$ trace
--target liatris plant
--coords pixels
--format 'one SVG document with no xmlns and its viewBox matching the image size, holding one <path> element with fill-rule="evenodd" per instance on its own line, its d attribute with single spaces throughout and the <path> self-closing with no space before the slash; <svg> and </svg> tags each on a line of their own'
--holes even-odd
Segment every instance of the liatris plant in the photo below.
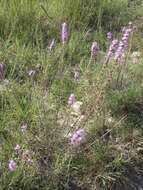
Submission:
<svg viewBox="0 0 143 190">
<path fill-rule="evenodd" d="M 70 145 L 72 145 L 77 142 L 80 142 L 83 138 L 83 134 L 85 130 L 83 129 L 78 129 L 80 130 L 76 131 L 70 139 Z"/>
<path fill-rule="evenodd" d="M 23 133 L 26 129 L 26 126 L 24 125 L 21 126 L 21 130 Z"/>
<path fill-rule="evenodd" d="M 1 62 L 0 64 L 0 76 L 2 76 L 3 68 L 3 64 Z"/>
<path fill-rule="evenodd" d="M 100 102 L 101 101 L 103 100 L 103 95 L 104 97 L 105 90 L 110 82 L 112 78 L 113 73 L 116 68 L 117 64 L 121 59 L 126 49 L 128 41 L 129 35 L 132 31 L 134 29 L 129 28 L 125 28 L 121 31 L 123 31 L 123 35 L 119 43 L 117 50 L 116 49 L 116 45 L 118 44 L 118 40 L 113 40 L 109 48 L 109 51 L 106 57 L 102 68 L 100 73 L 99 74 L 96 85 L 94 89 L 94 92 L 92 97 L 90 102 L 88 102 L 86 109 L 86 111 L 89 104 L 90 109 L 90 113 L 86 116 L 84 121 L 83 126 L 84 127 L 89 118 L 93 114 Z M 103 84 L 100 88 L 101 90 L 99 91 L 97 90 L 99 85 L 103 78 L 104 71 L 109 61 L 110 57 L 111 57 L 113 52 L 115 52 L 115 58 L 114 56 L 115 62 L 113 64 L 111 69 L 109 69 L 109 72 L 106 78 L 104 83 Z M 98 92 L 98 96 L 97 93 L 97 91 Z M 95 97 L 95 96 L 96 96 L 96 100 Z M 97 95 L 93 95 L 95 94 Z"/>
<path fill-rule="evenodd" d="M 16 145 L 14 148 L 14 150 L 19 150 L 20 149 L 20 145 Z"/>
<path fill-rule="evenodd" d="M 112 58 L 112 56 L 116 49 L 116 45 L 118 44 L 118 40 L 116 39 L 112 41 L 110 47 L 109 45 L 109 50 L 106 57 L 108 60 L 111 56 Z"/>
<path fill-rule="evenodd" d="M 17 166 L 15 162 L 12 160 L 11 160 L 9 164 L 9 168 L 12 172 L 13 171 L 15 170 Z"/>
<path fill-rule="evenodd" d="M 91 54 L 95 54 L 98 47 L 98 43 L 97 42 L 93 42 L 91 48 Z"/>
<path fill-rule="evenodd" d="M 128 24 L 131 25 L 134 23 L 131 21 L 130 20 Z"/>
<path fill-rule="evenodd" d="M 3 82 L 6 86 L 8 84 L 8 80 L 6 79 L 4 79 Z"/>
<path fill-rule="evenodd" d="M 96 88 L 93 88 L 91 93 L 90 93 L 91 95 L 87 104 L 87 106 L 90 105 L 91 100 L 94 99 L 97 94 L 99 85 L 103 78 L 105 69 L 107 68 L 109 60 L 112 56 L 116 49 L 117 43 L 118 45 L 118 40 L 116 39 L 112 41 L 110 47 L 109 45 L 109 50 L 106 56 L 105 55 L 105 60 L 102 67 L 101 71 L 99 73 L 95 87 Z"/>
<path fill-rule="evenodd" d="M 133 23 L 131 20 L 128 24 L 132 27 L 130 28 L 123 27 L 122 31 L 123 33 L 122 37 L 120 41 L 119 46 L 115 55 L 114 59 L 119 62 L 125 53 L 125 52 L 127 45 L 127 44 L 129 40 L 129 36 L 131 32 L 132 34 L 131 39 L 129 44 L 128 47 L 128 52 L 126 54 L 124 61 L 120 67 L 118 67 L 119 69 L 118 71 L 117 84 L 119 87 L 119 79 L 121 79 L 120 84 L 122 86 L 123 73 L 121 76 L 122 70 L 125 66 L 126 65 L 129 53 L 130 53 L 132 41 L 134 33 L 135 28 L 136 30 L 136 25 L 133 25 Z"/>
<path fill-rule="evenodd" d="M 31 162 L 32 160 L 30 157 L 30 152 L 31 151 L 27 150 L 23 153 L 23 156 L 26 162 Z"/>
<path fill-rule="evenodd" d="M 119 46 L 115 54 L 115 58 L 114 56 L 115 61 L 120 61 L 126 49 L 127 43 L 128 43 L 129 33 L 133 30 L 129 28 L 130 29 L 124 29 L 123 35 L 119 43 Z"/>
<path fill-rule="evenodd" d="M 68 104 L 71 105 L 74 103 L 75 95 L 73 94 L 71 94 L 68 101 Z"/>
<path fill-rule="evenodd" d="M 14 148 L 15 152 L 16 155 L 20 154 L 21 151 L 20 150 L 21 146 L 20 148 L 20 145 L 16 145 Z"/>
<path fill-rule="evenodd" d="M 76 80 L 79 78 L 79 72 L 75 72 L 74 77 Z"/>
<path fill-rule="evenodd" d="M 109 32 L 107 34 L 107 39 L 110 40 L 112 39 L 112 34 L 113 33 Z"/>
<path fill-rule="evenodd" d="M 89 67 L 93 59 L 93 55 L 95 54 L 98 47 L 98 43 L 96 41 L 92 43 L 91 50 L 91 54 L 89 62 L 87 66 L 87 69 Z"/>
<path fill-rule="evenodd" d="M 62 40 L 63 46 L 65 43 L 66 38 L 67 40 L 67 24 L 64 22 L 62 25 Z"/>
<path fill-rule="evenodd" d="M 40 64 L 37 64 L 36 67 L 38 70 L 40 68 Z"/>
<path fill-rule="evenodd" d="M 29 72 L 29 76 L 33 76 L 32 77 L 35 75 L 35 71 L 34 70 L 30 70 Z"/>
<path fill-rule="evenodd" d="M 42 2 L 40 2 L 40 8 L 43 8 L 44 7 Z"/>
<path fill-rule="evenodd" d="M 65 21 L 62 25 L 62 31 L 61 35 L 63 47 L 62 50 L 61 60 L 61 64 L 59 64 L 61 72 L 60 70 L 60 81 L 61 81 L 63 73 L 64 63 L 64 48 L 65 50 L 64 46 L 67 38 L 67 25 Z"/>
</svg>

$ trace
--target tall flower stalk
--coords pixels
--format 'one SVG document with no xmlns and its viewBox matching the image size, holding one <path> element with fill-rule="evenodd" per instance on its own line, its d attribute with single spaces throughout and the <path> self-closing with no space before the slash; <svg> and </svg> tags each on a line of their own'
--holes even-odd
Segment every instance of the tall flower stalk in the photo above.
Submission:
<svg viewBox="0 0 143 190">
<path fill-rule="evenodd" d="M 67 37 L 67 24 L 64 22 L 62 25 L 62 40 L 63 46 L 65 44 Z"/>
<path fill-rule="evenodd" d="M 117 43 L 118 45 L 118 40 L 116 39 L 112 41 L 109 47 L 109 49 L 106 56 L 105 57 L 104 64 L 103 62 L 102 68 L 98 75 L 97 80 L 95 87 L 92 88 L 89 99 L 88 100 L 87 105 L 86 103 L 84 110 L 83 108 L 84 113 L 86 109 L 87 111 L 87 109 L 91 104 L 93 100 L 94 103 L 94 101 L 97 96 L 99 92 L 99 90 L 98 90 L 101 83 L 102 80 L 103 82 L 103 79 L 105 75 L 106 74 L 104 74 L 107 67 L 108 67 L 108 63 L 109 61 L 116 49 Z"/>
<path fill-rule="evenodd" d="M 94 104 L 92 104 L 92 107 L 89 101 L 90 110 L 83 122 L 83 126 L 81 127 L 84 127 L 89 118 L 93 115 L 94 111 L 98 108 L 97 107 L 103 99 L 105 92 L 105 90 L 108 86 L 112 78 L 114 72 L 119 62 L 120 62 L 123 55 L 126 49 L 128 41 L 129 35 L 132 31 L 130 28 L 124 30 L 123 35 L 119 43 L 119 45 L 116 51 L 112 46 L 114 44 L 118 44 L 114 42 L 113 41 L 109 49 L 109 53 L 112 49 L 113 50 L 115 51 L 114 61 L 115 60 L 114 64 L 113 64 L 111 69 L 109 71 L 105 81 L 102 86 L 100 90 L 98 90 L 98 86 L 103 75 L 105 68 L 108 63 L 111 56 L 106 56 L 106 58 L 100 73 L 94 91 L 96 95 L 96 91 L 99 92 L 95 100 L 94 96 L 92 97 L 94 100 Z"/>
<path fill-rule="evenodd" d="M 61 63 L 60 68 L 61 66 L 60 70 L 61 68 L 60 75 L 60 82 L 62 79 L 63 74 L 64 62 L 64 55 L 65 45 L 67 38 L 68 34 L 67 33 L 67 25 L 65 21 L 62 25 L 62 31 L 61 35 L 62 43 L 63 47 L 62 48 Z"/>
<path fill-rule="evenodd" d="M 127 44 L 128 41 L 129 41 L 128 49 L 127 53 L 126 53 L 124 61 L 122 63 L 119 68 L 117 80 L 116 84 L 119 85 L 119 79 L 121 78 L 121 85 L 120 83 L 121 87 L 122 85 L 123 74 L 121 74 L 122 72 L 123 66 L 124 68 L 126 64 L 129 56 L 130 50 L 131 52 L 132 43 L 134 36 L 134 30 L 136 29 L 136 25 L 133 25 L 133 23 L 131 20 L 129 23 L 130 27 L 131 25 L 132 27 L 127 29 L 124 27 L 125 28 L 121 31 L 123 31 L 123 35 L 121 41 L 122 39 L 121 44 L 123 44 L 124 48 L 126 48 Z M 130 42 L 129 40 L 129 36 L 131 32 L 131 37 Z M 122 48 L 121 46 L 120 48 Z"/>
<path fill-rule="evenodd" d="M 92 43 L 91 49 L 91 53 L 88 65 L 87 64 L 87 68 L 90 66 L 92 61 L 93 61 L 93 57 L 96 52 L 96 51 L 98 47 L 98 43 L 96 41 Z"/>
</svg>

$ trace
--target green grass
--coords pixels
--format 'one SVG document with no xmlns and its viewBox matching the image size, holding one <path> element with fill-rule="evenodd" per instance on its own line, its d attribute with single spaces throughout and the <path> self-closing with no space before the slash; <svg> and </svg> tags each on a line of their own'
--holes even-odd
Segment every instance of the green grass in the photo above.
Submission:
<svg viewBox="0 0 143 190">
<path fill-rule="evenodd" d="M 142 89 L 143 91 L 142 70 L 143 64 L 142 53 L 135 64 L 131 55 L 133 51 L 137 51 L 142 52 L 142 13 L 143 7 L 142 1 L 137 0 L 131 1 L 127 1 L 115 0 L 111 1 L 103 0 L 76 1 L 55 0 L 43 1 L 44 11 L 40 6 L 40 0 L 16 0 L 12 1 L 8 0 L 1 0 L 0 5 L 0 61 L 3 65 L 2 74 L 0 78 L 0 189 L 3 190 L 66 190 L 70 188 L 105 189 L 116 189 L 116 183 L 118 186 L 118 181 L 125 182 L 126 164 L 132 165 L 142 162 L 141 154 L 142 146 L 143 125 L 142 116 Z M 112 58 L 100 76 L 100 73 L 110 43 L 106 38 L 106 33 L 111 31 L 114 38 L 120 39 L 122 26 L 127 26 L 130 20 L 137 24 L 133 39 L 130 37 L 125 56 L 118 65 Z M 83 104 L 80 109 L 80 114 L 76 115 L 73 112 L 74 109 L 68 105 L 68 99 L 71 93 L 75 93 L 75 102 L 80 100 Z M 85 129 L 82 141 L 78 142 L 73 145 L 69 145 L 70 139 L 69 132 L 72 134 L 81 128 Z M 67 22 L 68 32 L 68 37 L 65 45 L 63 48 L 61 37 L 62 23 Z M 94 56 L 91 59 L 91 46 L 94 41 L 98 41 L 98 48 Z M 14 160 L 17 166 L 14 171 L 10 171 L 9 164 L 11 160 Z M 55 45 L 51 52 L 48 49 L 50 42 L 55 37 Z M 75 71 L 79 71 L 80 75 L 78 80 L 73 79 Z M 15 145 L 20 145 L 20 151 L 17 155 L 14 149 Z M 29 76 L 29 71 L 32 69 L 36 71 L 33 77 Z M 24 133 L 20 130 L 22 125 L 26 126 Z M 29 154 L 25 158 L 24 153 L 29 149 Z M 8 85 L 3 82 L 4 78 L 8 80 Z M 115 67 L 113 74 L 111 73 L 113 65 Z M 36 64 L 40 64 L 40 68 L 36 68 Z M 30 158 L 31 162 L 25 161 Z"/>
</svg>

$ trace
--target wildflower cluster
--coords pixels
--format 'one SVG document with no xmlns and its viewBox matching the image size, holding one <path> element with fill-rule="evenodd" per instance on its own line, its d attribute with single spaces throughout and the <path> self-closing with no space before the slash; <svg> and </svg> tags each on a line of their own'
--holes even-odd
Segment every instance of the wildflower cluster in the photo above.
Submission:
<svg viewBox="0 0 143 190">
<path fill-rule="evenodd" d="M 110 58 L 113 54 L 115 51 L 115 55 L 114 59 L 117 61 L 120 61 L 126 48 L 128 42 L 129 36 L 129 35 L 132 31 L 132 30 L 136 28 L 135 24 L 132 28 L 126 28 L 124 27 L 122 31 L 123 33 L 123 35 L 120 41 L 119 41 L 116 39 L 114 39 L 111 43 L 109 47 L 109 50 L 106 57 L 108 62 Z M 26 162 L 31 162 L 31 154 L 29 150 L 27 150 L 23 152 L 21 149 L 20 145 L 16 145 L 14 148 L 15 154 L 16 156 L 17 154 L 19 158 L 21 156 L 25 161 Z M 72 145 L 77 142 L 80 142 L 83 138 L 84 130 L 85 132 L 84 128 L 81 128 L 73 134 L 70 140 L 69 144 Z M 94 111 L 95 108 L 99 102 L 99 101 L 102 97 L 104 93 L 102 88 L 100 92 L 91 110 L 91 112 L 85 119 L 85 123 L 90 116 L 91 116 Z M 67 38 L 67 24 L 64 22 L 62 25 L 62 41 L 63 45 L 64 45 Z M 91 61 L 94 54 L 95 54 L 98 47 L 98 44 L 95 40 L 92 44 L 91 49 L 91 58 L 89 63 L 89 65 Z M 99 82 L 103 75 L 103 71 L 105 70 L 106 62 L 106 60 L 104 64 L 103 63 L 103 68 L 101 71 L 95 87 L 96 91 L 98 88 Z M 11 171 L 14 171 L 17 167 L 17 165 L 15 161 L 13 160 L 11 160 L 8 166 Z M 68 104 L 71 106 L 74 102 L 75 98 L 75 94 L 73 93 L 69 95 Z M 49 49 L 50 52 L 53 49 L 55 41 L 53 38 L 48 49 Z M 35 75 L 35 70 L 33 70 L 31 69 L 28 74 L 32 77 Z M 79 72 L 75 72 L 74 75 L 75 80 L 77 80 L 79 77 Z M 107 39 L 112 39 L 112 34 L 113 33 L 109 32 L 107 34 Z M 0 75 L 2 75 L 3 69 L 3 65 L 4 64 L 0 63 Z M 26 129 L 26 125 L 22 125 L 21 128 L 22 133 L 24 133 Z M 109 74 L 109 77 L 107 78 L 111 79 L 112 73 L 114 69 L 114 66 L 113 68 Z M 37 64 L 36 67 L 38 69 L 40 68 L 40 64 Z M 43 8 L 43 4 L 41 2 L 40 7 Z M 104 87 L 106 87 L 107 86 L 107 82 L 106 81 Z M 9 82 L 5 79 L 4 83 L 5 83 Z M 132 22 L 129 22 L 129 25 L 132 25 Z M 116 51 L 116 46 L 119 44 L 119 45 Z M 107 80 L 108 82 L 111 80 Z"/>
<path fill-rule="evenodd" d="M 80 142 L 83 138 L 84 129 L 80 129 L 74 133 L 70 140 L 70 145 L 72 145 L 76 142 Z"/>
<path fill-rule="evenodd" d="M 129 28 L 123 27 L 122 31 L 123 33 L 122 37 L 119 43 L 119 46 L 115 54 L 114 60 L 115 59 L 116 61 L 120 61 L 126 49 L 130 33 L 134 30 L 133 29 L 137 28 L 136 27 L 135 25 L 131 28 Z M 129 24 L 130 25 L 134 24 L 130 21 Z"/>
<path fill-rule="evenodd" d="M 20 154 L 21 151 L 20 150 L 21 146 L 20 148 L 20 145 L 16 145 L 14 148 L 15 152 L 16 155 Z"/>
<path fill-rule="evenodd" d="M 26 162 L 31 162 L 30 153 L 29 149 L 28 151 L 27 149 L 23 154 L 24 157 Z"/>
<path fill-rule="evenodd" d="M 24 151 L 22 155 L 22 150 L 19 149 L 21 149 L 20 145 L 16 145 L 14 148 L 15 154 L 16 155 L 20 158 L 19 159 L 23 158 L 21 159 L 25 158 L 23 159 L 27 162 L 31 162 L 32 160 L 30 155 L 30 151 L 28 150 L 26 150 L 25 153 Z M 15 161 L 13 160 L 10 161 L 8 166 L 10 171 L 13 171 L 18 167 Z"/>
</svg>

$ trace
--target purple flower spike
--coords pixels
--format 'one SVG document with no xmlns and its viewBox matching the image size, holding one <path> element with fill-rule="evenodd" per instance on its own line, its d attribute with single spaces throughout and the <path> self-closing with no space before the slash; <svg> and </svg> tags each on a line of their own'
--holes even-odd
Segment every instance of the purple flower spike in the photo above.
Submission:
<svg viewBox="0 0 143 190">
<path fill-rule="evenodd" d="M 3 80 L 3 81 L 6 86 L 8 84 L 8 80 L 6 79 Z"/>
<path fill-rule="evenodd" d="M 1 62 L 0 64 L 0 69 L 1 73 L 3 69 L 3 64 Z"/>
<path fill-rule="evenodd" d="M 111 40 L 110 39 L 112 38 L 112 34 L 113 33 L 109 32 L 107 34 L 107 39 Z"/>
<path fill-rule="evenodd" d="M 73 104 L 75 97 L 75 95 L 73 94 L 71 94 L 68 101 L 68 104 L 71 105 Z"/>
<path fill-rule="evenodd" d="M 109 50 L 107 54 L 106 58 L 109 59 L 111 58 L 116 49 L 116 45 L 118 44 L 118 40 L 116 39 L 114 39 L 111 43 L 109 47 Z"/>
<path fill-rule="evenodd" d="M 55 41 L 55 39 L 52 39 L 52 40 L 48 49 L 51 51 L 53 49 Z"/>
<path fill-rule="evenodd" d="M 21 126 L 21 131 L 24 132 L 26 128 L 26 126 L 24 125 Z"/>
<path fill-rule="evenodd" d="M 62 25 L 62 40 L 63 44 L 65 44 L 65 40 L 67 37 L 67 24 L 64 22 Z"/>
<path fill-rule="evenodd" d="M 137 28 L 137 26 L 135 25 L 133 25 L 133 30 Z"/>
<path fill-rule="evenodd" d="M 79 72 L 75 72 L 74 77 L 76 80 L 79 78 Z"/>
<path fill-rule="evenodd" d="M 28 150 L 26 150 L 23 154 L 24 158 L 28 158 L 29 156 L 30 151 Z"/>
<path fill-rule="evenodd" d="M 72 145 L 76 142 L 80 142 L 83 138 L 84 129 L 80 129 L 74 133 L 70 140 L 70 145 Z"/>
<path fill-rule="evenodd" d="M 32 161 L 29 157 L 26 161 L 27 162 L 31 162 Z"/>
<path fill-rule="evenodd" d="M 16 169 L 16 164 L 12 159 L 9 164 L 9 168 L 12 172 L 13 171 Z"/>
<path fill-rule="evenodd" d="M 36 67 L 38 70 L 40 68 L 40 64 L 37 64 Z"/>
<path fill-rule="evenodd" d="M 3 64 L 1 62 L 0 64 L 0 77 L 2 74 L 3 68 Z"/>
<path fill-rule="evenodd" d="M 40 8 L 43 8 L 43 4 L 44 3 L 40 2 Z"/>
<path fill-rule="evenodd" d="M 18 145 L 17 144 L 14 148 L 14 150 L 20 150 L 20 146 Z"/>
<path fill-rule="evenodd" d="M 92 53 L 95 53 L 98 46 L 98 43 L 96 41 L 92 43 L 91 50 Z"/>
<path fill-rule="evenodd" d="M 112 51 L 110 51 L 107 53 L 107 57 L 108 59 L 112 57 L 113 54 Z"/>
<path fill-rule="evenodd" d="M 30 70 L 29 73 L 30 76 L 34 76 L 35 72 L 34 70 Z"/>
<path fill-rule="evenodd" d="M 122 30 L 123 34 L 126 30 L 126 27 L 123 27 Z"/>
<path fill-rule="evenodd" d="M 131 25 L 134 23 L 131 21 L 130 20 L 128 24 Z"/>
</svg>

